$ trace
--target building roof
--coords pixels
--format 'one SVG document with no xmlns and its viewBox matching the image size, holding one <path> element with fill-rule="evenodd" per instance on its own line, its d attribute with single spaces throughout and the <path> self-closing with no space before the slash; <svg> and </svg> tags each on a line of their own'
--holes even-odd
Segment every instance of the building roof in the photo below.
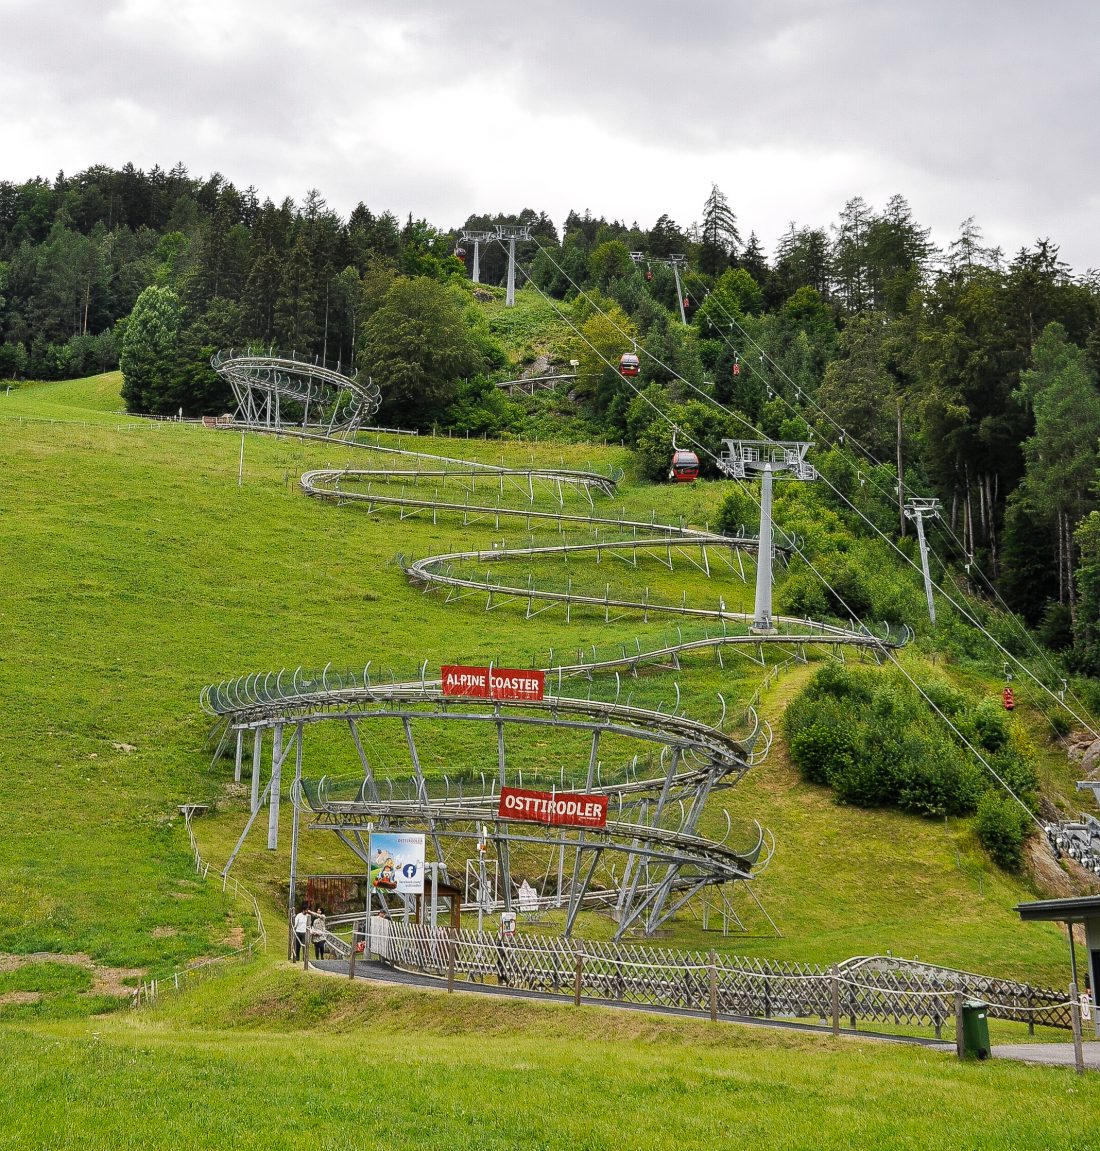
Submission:
<svg viewBox="0 0 1100 1151">
<path fill-rule="evenodd" d="M 1045 900 L 1019 904 L 1016 908 L 1023 921 L 1052 921 L 1073 923 L 1082 922 L 1088 919 L 1100 919 L 1100 895 Z"/>
</svg>

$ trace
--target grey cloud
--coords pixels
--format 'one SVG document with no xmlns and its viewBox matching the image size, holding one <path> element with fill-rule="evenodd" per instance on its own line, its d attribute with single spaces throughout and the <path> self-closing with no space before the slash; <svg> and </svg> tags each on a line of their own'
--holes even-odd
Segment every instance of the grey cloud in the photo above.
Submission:
<svg viewBox="0 0 1100 1151">
<path fill-rule="evenodd" d="M 1019 1 L 779 0 L 774 3 L 555 0 L 550 2 L 408 0 L 399 6 L 374 0 L 322 0 L 307 7 L 227 0 L 218 15 L 227 32 L 213 47 L 168 33 L 165 19 L 123 20 L 124 4 L 94 5 L 70 0 L 33 4 L 0 0 L 5 33 L 0 49 L 0 80 L 14 116 L 34 116 L 45 144 L 55 123 L 60 141 L 76 124 L 87 141 L 105 138 L 119 98 L 135 102 L 152 121 L 146 146 L 163 140 L 162 163 L 181 158 L 197 171 L 200 153 L 228 175 L 250 165 L 243 182 L 290 181 L 300 190 L 315 184 L 343 211 L 361 197 L 381 206 L 431 205 L 445 224 L 499 202 L 500 163 L 472 148 L 469 172 L 433 169 L 436 126 L 428 119 L 400 151 L 364 143 L 349 156 L 335 129 L 372 124 L 391 100 L 431 98 L 451 83 L 504 85 L 469 105 L 470 140 L 515 154 L 534 153 L 542 118 L 551 113 L 593 126 L 592 140 L 610 134 L 622 159 L 594 155 L 579 129 L 574 205 L 606 203 L 608 214 L 630 218 L 639 203 L 657 202 L 686 224 L 696 215 L 707 187 L 683 187 L 683 171 L 711 158 L 719 184 L 734 177 L 746 202 L 768 201 L 781 218 L 824 226 L 848 197 L 885 186 L 929 207 L 923 222 L 952 229 L 971 213 L 1023 236 L 1053 235 L 1076 265 L 1100 264 L 1100 243 L 1089 234 L 1058 234 L 1058 225 L 1080 227 L 1097 183 L 1097 50 L 1100 46 L 1100 6 L 1077 0 L 1045 8 Z M 841 156 L 850 164 L 851 185 L 822 219 L 817 173 Z M 499 140 L 493 135 L 502 98 L 532 125 L 530 139 Z M 626 171 L 632 153 L 656 147 L 683 158 L 659 171 Z M 773 152 L 805 157 L 805 178 L 781 181 L 766 165 Z M 540 167 L 556 158 L 533 155 L 523 202 L 539 205 Z M 0 178 L 31 176 L 9 152 Z M 733 162 L 745 154 L 762 157 L 745 172 Z M 47 170 L 73 165 L 60 154 Z M 509 172 L 509 182 L 522 187 L 523 173 Z"/>
</svg>

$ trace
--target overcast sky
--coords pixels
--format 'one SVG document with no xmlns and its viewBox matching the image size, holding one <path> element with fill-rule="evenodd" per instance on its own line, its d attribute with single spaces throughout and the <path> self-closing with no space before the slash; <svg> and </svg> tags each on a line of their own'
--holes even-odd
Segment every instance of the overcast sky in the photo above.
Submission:
<svg viewBox="0 0 1100 1151">
<path fill-rule="evenodd" d="M 1077 272 L 1100 264 L 1100 4 L 1093 0 L 735 0 L 510 0 L 72 0 L 0 0 L 0 178 L 17 181 L 97 164 L 170 167 L 180 160 L 198 177 L 215 170 L 278 201 L 316 187 L 343 216 L 359 201 L 452 228 L 475 212 L 543 210 L 560 226 L 570 207 L 649 226 L 664 212 L 685 227 L 698 219 L 712 182 L 726 194 L 745 237 L 755 229 L 769 254 L 788 224 L 828 226 L 849 198 L 861 194 L 875 209 L 900 192 L 938 243 L 948 244 L 968 215 L 1008 253 L 1048 235 Z"/>
</svg>

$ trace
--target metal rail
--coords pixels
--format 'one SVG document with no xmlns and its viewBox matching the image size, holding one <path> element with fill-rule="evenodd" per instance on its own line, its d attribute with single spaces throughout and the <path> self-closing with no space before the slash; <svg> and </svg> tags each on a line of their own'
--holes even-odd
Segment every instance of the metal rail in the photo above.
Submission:
<svg viewBox="0 0 1100 1151">
<path fill-rule="evenodd" d="M 721 625 L 722 632 L 616 656 L 549 664 L 544 701 L 447 699 L 423 666 L 415 679 L 387 680 L 363 669 L 255 673 L 203 688 L 201 706 L 225 724 L 220 748 L 235 734 L 238 779 L 245 734 L 253 739 L 252 820 L 258 815 L 263 739 L 271 740 L 269 847 L 278 843 L 277 801 L 283 763 L 294 750 L 298 765 L 291 791 L 296 813 L 309 812 L 314 827 L 332 830 L 367 865 L 362 832 L 369 826 L 427 829 L 440 862 L 457 866 L 457 854 L 487 841 L 495 852 L 503 887 L 500 896 L 478 892 L 478 906 L 512 908 L 513 873 L 533 877 L 532 858 L 549 859 L 542 882 L 544 890 L 557 861 L 556 904 L 565 906 L 568 935 L 582 906 L 612 905 L 619 938 L 637 925 L 650 934 L 698 892 L 752 878 L 770 857 L 768 834 L 757 825 L 749 843 L 726 845 L 733 826 L 727 814 L 725 837 L 702 836 L 698 825 L 711 792 L 732 787 L 766 751 L 771 737 L 749 707 L 750 732 L 742 738 L 673 710 L 644 708 L 621 700 L 586 699 L 569 691 L 571 677 L 628 669 L 698 651 L 754 647 L 761 665 L 766 644 L 794 647 L 804 660 L 804 645 L 850 646 L 875 651 L 905 643 L 909 633 L 875 635 L 861 627 L 777 616 L 775 634 L 729 633 L 728 626 L 750 622 L 748 613 L 698 607 L 643 599 L 582 593 L 551 589 L 453 573 L 455 565 L 524 560 L 533 566 L 553 558 L 616 555 L 636 568 L 639 553 L 654 555 L 671 570 L 674 553 L 711 575 L 709 549 L 732 554 L 758 548 L 752 535 L 727 536 L 686 526 L 595 514 L 592 495 L 612 495 L 617 477 L 567 469 L 513 468 L 371 445 L 372 450 L 410 461 L 405 467 L 314 469 L 301 476 L 302 491 L 313 497 L 406 514 L 461 515 L 463 524 L 513 517 L 593 538 L 446 553 L 401 564 L 411 580 L 426 589 L 445 588 L 449 599 L 484 593 L 487 610 L 503 602 L 527 601 L 527 617 L 556 604 L 605 612 L 672 613 Z M 541 727 L 582 734 L 591 740 L 587 769 L 568 788 L 609 797 L 607 826 L 577 830 L 498 818 L 499 787 L 523 785 L 523 775 L 509 764 L 506 733 Z M 499 770 L 475 789 L 424 775 L 413 727 L 455 722 L 493 725 L 498 732 Z M 323 722 L 347 727 L 363 772 L 353 780 L 311 779 L 300 772 L 306 730 Z M 359 729 L 362 724 L 399 724 L 407 744 L 412 768 L 396 774 L 372 763 Z M 607 736 L 661 749 L 659 762 L 644 754 L 603 774 L 599 741 Z M 487 480 L 499 489 L 496 503 L 469 500 Z M 589 500 L 590 512 L 566 510 L 566 491 Z M 463 502 L 443 494 L 447 483 L 467 485 Z M 558 506 L 540 508 L 535 488 Z M 521 498 L 505 503 L 505 484 Z"/>
<path fill-rule="evenodd" d="M 292 427 L 308 430 L 312 425 L 329 437 L 351 437 L 379 408 L 381 393 L 370 377 L 365 380 L 341 373 L 339 364 L 334 368 L 289 354 L 217 351 L 211 359 L 211 366 L 230 386 L 237 404 L 236 419 L 247 426 L 275 430 Z"/>
</svg>

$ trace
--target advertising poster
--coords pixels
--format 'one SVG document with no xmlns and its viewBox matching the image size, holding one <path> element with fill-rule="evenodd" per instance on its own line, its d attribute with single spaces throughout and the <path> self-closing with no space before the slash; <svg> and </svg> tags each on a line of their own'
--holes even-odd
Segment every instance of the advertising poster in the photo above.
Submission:
<svg viewBox="0 0 1100 1151">
<path fill-rule="evenodd" d="M 390 892 L 400 895 L 423 895 L 425 867 L 425 837 L 423 833 L 383 832 L 371 832 L 369 839 L 369 883 L 374 890 Z"/>
</svg>

